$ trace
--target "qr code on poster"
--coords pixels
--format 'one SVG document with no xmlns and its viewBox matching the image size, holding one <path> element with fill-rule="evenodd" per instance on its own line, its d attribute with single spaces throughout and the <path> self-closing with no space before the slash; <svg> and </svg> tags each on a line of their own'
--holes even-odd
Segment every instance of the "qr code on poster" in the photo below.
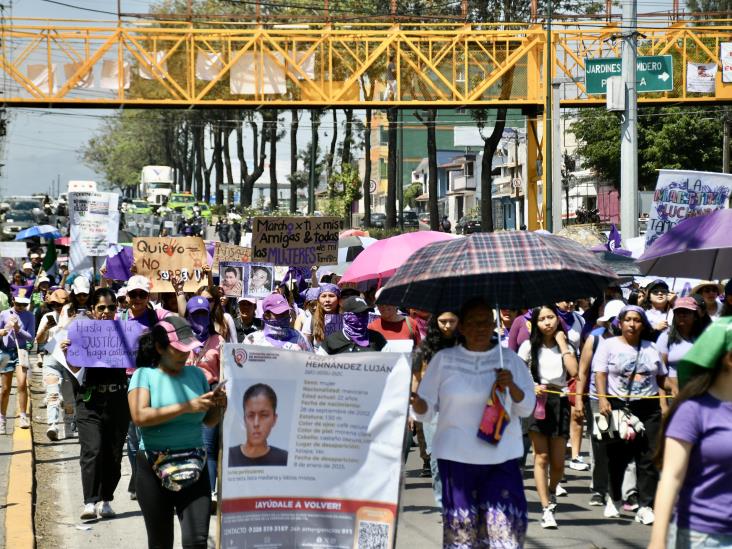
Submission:
<svg viewBox="0 0 732 549">
<path fill-rule="evenodd" d="M 389 535 L 389 524 L 380 522 L 360 521 L 358 531 L 358 541 L 357 545 L 358 549 L 388 549 Z"/>
</svg>

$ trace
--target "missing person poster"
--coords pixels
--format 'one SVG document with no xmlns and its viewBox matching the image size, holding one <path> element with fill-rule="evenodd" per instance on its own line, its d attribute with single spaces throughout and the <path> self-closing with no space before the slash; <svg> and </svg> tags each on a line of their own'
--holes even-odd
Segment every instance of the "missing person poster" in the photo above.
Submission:
<svg viewBox="0 0 732 549">
<path fill-rule="evenodd" d="M 275 268 L 272 264 L 250 263 L 248 268 L 244 282 L 244 296 L 248 297 L 260 299 L 269 296 L 275 289 Z"/>
<path fill-rule="evenodd" d="M 252 240 L 253 255 L 251 260 L 293 267 L 310 267 L 314 265 L 326 265 L 338 263 L 338 237 L 341 226 L 341 218 L 333 217 L 255 217 L 253 221 Z"/>
<path fill-rule="evenodd" d="M 646 236 L 646 247 L 650 246 L 653 242 L 677 224 L 687 218 L 710 213 L 716 210 L 728 207 L 729 200 L 732 190 L 732 175 L 714 172 L 706 172 L 660 169 L 659 175 L 649 215 Z"/>
<path fill-rule="evenodd" d="M 720 42 L 720 59 L 722 74 L 722 83 L 732 83 L 732 42 Z"/>
<path fill-rule="evenodd" d="M 171 277 L 178 277 L 184 281 L 184 292 L 195 292 L 205 281 L 203 266 L 207 259 L 206 250 L 203 240 L 199 237 L 134 237 L 133 242 L 133 254 L 138 274 L 145 276 L 150 280 L 152 292 L 172 292 Z"/>
<path fill-rule="evenodd" d="M 248 263 L 238 262 L 222 262 L 220 265 L 220 286 L 225 296 L 238 298 L 244 296 L 244 282 L 247 276 Z"/>
<path fill-rule="evenodd" d="M 224 344 L 222 355 L 229 402 L 223 424 L 223 451 L 221 501 L 221 547 L 282 549 L 297 547 L 366 547 L 387 549 L 393 547 L 401 472 L 401 460 L 411 375 L 406 355 L 394 353 L 360 353 L 323 356 L 268 347 Z"/>
<path fill-rule="evenodd" d="M 117 193 L 101 192 L 74 192 L 69 194 L 70 235 L 71 239 L 70 256 L 70 269 L 77 271 L 91 264 L 88 258 L 106 256 L 110 244 L 117 244 L 119 222 L 118 197 Z"/>
</svg>

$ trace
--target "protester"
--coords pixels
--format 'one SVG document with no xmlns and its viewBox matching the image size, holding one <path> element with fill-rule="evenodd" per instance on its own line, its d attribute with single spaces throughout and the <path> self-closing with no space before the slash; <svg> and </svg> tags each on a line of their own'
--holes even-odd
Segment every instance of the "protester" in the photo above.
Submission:
<svg viewBox="0 0 732 549">
<path fill-rule="evenodd" d="M 312 347 L 304 335 L 290 326 L 290 308 L 286 299 L 278 293 L 272 293 L 262 301 L 262 305 L 264 326 L 262 331 L 256 331 L 250 334 L 243 340 L 243 344 L 274 347 L 289 350 L 312 352 Z"/>
<path fill-rule="evenodd" d="M 33 315 L 28 309 L 31 300 L 21 294 L 13 298 L 13 307 L 0 313 L 0 335 L 2 339 L 0 347 L 0 434 L 7 434 L 6 417 L 12 382 L 13 373 L 17 373 L 17 405 L 19 416 L 19 428 L 26 429 L 30 428 L 30 421 L 27 415 L 28 401 L 27 370 L 30 365 L 27 358 L 28 351 L 33 345 L 35 334 L 35 320 Z"/>
<path fill-rule="evenodd" d="M 535 405 L 533 385 L 529 371 L 519 357 L 509 350 L 503 350 L 492 341 L 495 325 L 491 305 L 479 300 L 473 300 L 464 305 L 460 315 L 460 332 L 465 340 L 465 344 L 441 350 L 433 357 L 417 392 L 410 399 L 415 419 L 427 423 L 440 406 L 433 446 L 442 482 L 443 547 L 523 547 L 528 523 L 527 505 L 519 462 L 523 452 L 520 418 L 530 415 Z M 491 443 L 478 436 L 489 398 L 495 390 L 506 393 L 504 400 L 509 420 L 498 441 Z M 497 398 L 490 403 L 501 411 L 501 403 Z"/>
<path fill-rule="evenodd" d="M 577 376 L 578 370 L 576 353 L 560 320 L 555 306 L 546 305 L 532 309 L 531 331 L 530 339 L 521 345 L 518 354 L 528 365 L 535 385 L 537 407 L 529 421 L 528 430 L 534 454 L 534 477 L 542 509 L 541 527 L 546 528 L 557 528 L 555 516 L 556 504 L 555 496 L 558 492 L 559 483 L 564 475 L 564 457 L 570 422 L 570 405 L 565 392 L 569 378 Z"/>
<path fill-rule="evenodd" d="M 318 296 L 318 305 L 309 325 L 303 325 L 302 332 L 305 336 L 312 344 L 314 348 L 318 348 L 328 336 L 334 333 L 339 332 L 343 329 L 343 320 L 339 311 L 340 289 L 334 284 L 328 283 L 320 284 L 320 292 Z"/>
<path fill-rule="evenodd" d="M 308 288 L 301 294 L 304 302 L 303 306 L 293 326 L 297 330 L 302 331 L 305 326 L 309 326 L 312 322 L 312 318 L 317 309 L 318 303 L 318 298 L 321 291 L 319 287 L 314 288 Z"/>
<path fill-rule="evenodd" d="M 719 296 L 723 291 L 722 285 L 711 281 L 702 281 L 692 289 L 692 294 L 700 295 L 704 300 L 706 307 L 706 311 L 712 321 L 720 318 L 723 307 L 723 303 L 718 300 Z"/>
<path fill-rule="evenodd" d="M 624 470 L 631 459 L 635 461 L 638 484 L 639 507 L 634 520 L 647 525 L 653 523 L 654 517 L 652 506 L 658 480 L 658 472 L 653 463 L 652 457 L 661 422 L 661 410 L 658 397 L 660 387 L 664 387 L 667 370 L 651 341 L 651 327 L 643 309 L 637 306 L 627 305 L 618 313 L 621 335 L 604 341 L 598 349 L 593 362 L 599 399 L 599 411 L 607 418 L 602 422 L 598 421 L 598 427 L 601 431 L 618 430 L 618 438 L 607 444 L 610 488 L 611 497 L 606 504 L 606 516 L 619 516 L 617 509 L 622 497 L 621 488 Z"/>
<path fill-rule="evenodd" d="M 653 339 L 654 341 L 660 333 L 667 329 L 670 324 L 671 316 L 671 302 L 669 288 L 666 282 L 660 279 L 656 279 L 646 286 L 645 291 L 645 298 L 643 302 L 643 306 L 645 310 L 645 315 L 655 333 Z"/>
<path fill-rule="evenodd" d="M 72 423 L 75 418 L 75 385 L 78 389 L 78 382 L 66 367 L 57 360 L 52 354 L 48 353 L 44 356 L 42 366 L 43 381 L 45 388 L 46 411 L 48 428 L 46 434 L 50 441 L 59 440 L 59 422 L 63 411 L 64 429 L 64 437 L 72 435 Z M 51 311 L 42 316 L 36 335 L 36 343 L 39 349 L 54 339 L 60 328 L 60 312 L 69 300 L 69 295 L 64 289 L 57 289 L 47 297 L 47 302 Z M 57 345 L 54 340 L 53 345 Z"/>
<path fill-rule="evenodd" d="M 127 296 L 127 287 L 123 287 L 118 290 L 116 296 L 117 300 L 118 312 L 122 312 L 127 310 L 129 306 Z"/>
<path fill-rule="evenodd" d="M 74 280 L 71 286 L 71 290 L 69 302 L 65 305 L 60 314 L 59 325 L 65 329 L 71 320 L 76 316 L 79 311 L 86 315 L 87 306 L 92 292 L 90 281 L 83 276 L 77 276 Z"/>
<path fill-rule="evenodd" d="M 173 548 L 173 515 L 179 516 L 183 548 L 202 549 L 207 548 L 211 501 L 210 481 L 202 435 L 202 424 L 212 428 L 220 422 L 226 405 L 226 395 L 223 389 L 211 391 L 202 369 L 186 365 L 191 352 L 202 345 L 184 319 L 171 315 L 157 324 L 140 339 L 136 370 L 130 381 L 128 399 L 132 420 L 140 428 L 140 445 L 136 463 L 136 492 L 145 523 L 149 548 Z"/>
<path fill-rule="evenodd" d="M 724 288 L 724 297 L 723 306 L 720 315 L 721 317 L 732 316 L 732 277 L 726 284 Z"/>
<path fill-rule="evenodd" d="M 186 365 L 196 366 L 204 372 L 210 390 L 216 389 L 220 380 L 221 372 L 220 347 L 225 342 L 223 338 L 211 330 L 210 312 L 208 301 L 201 296 L 194 296 L 188 302 L 186 308 L 186 318 L 196 338 L 202 346 L 192 350 Z M 215 493 L 218 469 L 219 438 L 220 434 L 219 424 L 213 427 L 204 426 L 203 431 L 204 442 L 207 453 L 207 460 L 212 493 Z"/>
<path fill-rule="evenodd" d="M 411 340 L 414 347 L 418 346 L 421 340 L 421 336 L 417 325 L 408 317 L 402 316 L 396 306 L 388 304 L 377 304 L 380 316 L 368 325 L 368 329 L 375 331 L 383 335 L 386 340 Z M 377 301 L 379 296 L 379 292 L 377 292 Z"/>
<path fill-rule="evenodd" d="M 127 379 L 124 368 L 85 368 L 84 378 L 76 400 L 76 418 L 80 447 L 80 463 L 84 502 L 84 506 L 80 519 L 85 520 L 95 520 L 99 518 L 111 518 L 117 515 L 110 505 L 120 479 L 123 448 L 130 420 L 129 408 L 126 397 Z M 117 309 L 115 292 L 107 288 L 96 289 L 91 300 L 92 318 L 98 321 L 114 320 Z M 62 348 L 67 349 L 70 342 L 66 340 L 62 344 Z"/>
<path fill-rule="evenodd" d="M 220 298 L 221 294 L 217 287 L 203 286 L 197 290 L 195 295 L 197 295 L 207 299 L 210 309 L 210 317 L 212 324 L 212 331 L 220 335 L 229 343 L 237 343 L 236 327 L 233 318 L 229 313 L 224 311 L 224 308 Z"/>
<path fill-rule="evenodd" d="M 690 297 L 677 298 L 673 308 L 674 315 L 671 327 L 660 335 L 655 345 L 668 371 L 667 385 L 670 389 L 671 395 L 675 397 L 678 392 L 677 366 L 686 353 L 691 349 L 694 342 L 702 332 L 700 319 L 698 315 L 698 306 L 695 300 Z"/>
<path fill-rule="evenodd" d="M 245 297 L 240 297 L 237 301 L 239 315 L 234 319 L 234 323 L 237 336 L 237 341 L 244 341 L 247 335 L 261 329 L 259 320 L 255 318 L 257 300 L 253 298 Z"/>
<path fill-rule="evenodd" d="M 499 310 L 499 325 L 497 328 L 502 346 L 505 348 L 509 348 L 509 333 L 514 322 L 523 312 L 518 309 L 507 309 L 503 308 Z"/>
<path fill-rule="evenodd" d="M 732 446 L 730 442 L 732 438 L 732 318 L 725 318 L 716 322 L 702 334 L 678 365 L 682 388 L 664 421 L 662 445 L 656 457 L 662 471 L 655 502 L 656 517 L 648 549 L 728 548 L 732 546 L 732 514 L 730 510 L 730 492 L 732 488 Z M 669 529 L 673 514 L 676 523 Z"/>
<path fill-rule="evenodd" d="M 348 297 L 341 303 L 343 328 L 341 331 L 330 334 L 323 342 L 318 352 L 322 354 L 336 354 L 352 352 L 380 351 L 386 344 L 386 340 L 382 334 L 368 328 L 369 308 L 364 299 L 359 297 Z"/>
</svg>

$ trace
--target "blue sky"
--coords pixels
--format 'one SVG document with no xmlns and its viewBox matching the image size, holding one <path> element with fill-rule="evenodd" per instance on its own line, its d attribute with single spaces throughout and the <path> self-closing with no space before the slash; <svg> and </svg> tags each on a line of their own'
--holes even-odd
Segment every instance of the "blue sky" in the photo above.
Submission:
<svg viewBox="0 0 732 549">
<path fill-rule="evenodd" d="M 5 144 L 2 173 L 0 180 L 0 195 L 27 194 L 34 192 L 48 192 L 52 181 L 60 178 L 62 191 L 66 186 L 66 181 L 73 179 L 86 179 L 101 180 L 99 176 L 80 162 L 79 151 L 98 128 L 102 119 L 114 112 L 109 110 L 86 110 L 23 108 L 12 108 L 9 131 Z M 13 0 L 11 9 L 5 13 L 16 18 L 29 17 L 70 18 L 90 20 L 108 20 L 112 16 L 64 6 L 41 0 Z M 64 3 L 89 9 L 116 12 L 117 0 L 63 0 Z M 673 0 L 638 0 L 638 13 L 670 10 Z M 151 3 L 147 0 L 122 0 L 122 12 L 145 12 Z M 279 156 L 278 169 L 278 173 L 285 173 L 289 166 L 283 150 Z M 7 5 L 8 0 L 0 0 Z"/>
</svg>

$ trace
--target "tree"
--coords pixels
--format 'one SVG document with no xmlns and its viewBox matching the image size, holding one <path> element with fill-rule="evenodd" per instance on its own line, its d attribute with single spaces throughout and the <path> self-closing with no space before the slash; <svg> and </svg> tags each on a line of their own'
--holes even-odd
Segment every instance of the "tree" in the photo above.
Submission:
<svg viewBox="0 0 732 549">
<path fill-rule="evenodd" d="M 357 168 L 350 164 L 341 165 L 340 171 L 333 174 L 328 182 L 328 198 L 326 202 L 325 209 L 326 213 L 332 215 L 341 216 L 346 220 L 350 220 L 353 203 L 361 198 L 361 183 Z"/>
<path fill-rule="evenodd" d="M 252 203 L 254 184 L 263 174 L 266 157 L 266 133 L 264 129 L 265 120 L 262 121 L 261 144 L 260 143 L 260 128 L 252 111 L 240 111 L 241 118 L 235 128 L 237 156 L 240 164 L 240 170 L 241 202 L 244 207 L 250 207 Z M 252 133 L 252 151 L 253 163 L 251 172 L 244 154 L 243 137 L 243 125 L 248 124 Z M 262 116 L 272 116 L 265 111 Z"/>
<path fill-rule="evenodd" d="M 436 132 L 437 109 L 428 109 L 424 118 L 418 111 L 413 114 L 426 126 L 427 132 L 428 183 L 428 209 L 430 217 L 430 229 L 434 231 L 440 230 L 440 223 L 438 209 L 438 182 Z"/>
<path fill-rule="evenodd" d="M 723 122 L 716 107 L 694 107 L 694 111 L 690 112 L 681 107 L 645 107 L 638 110 L 638 137 L 639 189 L 654 189 L 657 178 L 657 170 L 661 168 L 709 171 L 721 171 L 722 159 L 721 139 Z M 576 121 L 569 127 L 578 140 L 577 154 L 583 159 L 584 166 L 591 169 L 600 177 L 618 189 L 620 181 L 620 118 L 603 108 L 579 110 Z"/>
<path fill-rule="evenodd" d="M 292 177 L 298 172 L 298 159 L 297 134 L 299 127 L 299 111 L 296 109 L 291 109 L 290 140 L 290 174 L 289 178 L 290 186 L 290 204 L 289 211 L 293 214 L 297 212 L 297 191 L 298 187 Z"/>
</svg>

